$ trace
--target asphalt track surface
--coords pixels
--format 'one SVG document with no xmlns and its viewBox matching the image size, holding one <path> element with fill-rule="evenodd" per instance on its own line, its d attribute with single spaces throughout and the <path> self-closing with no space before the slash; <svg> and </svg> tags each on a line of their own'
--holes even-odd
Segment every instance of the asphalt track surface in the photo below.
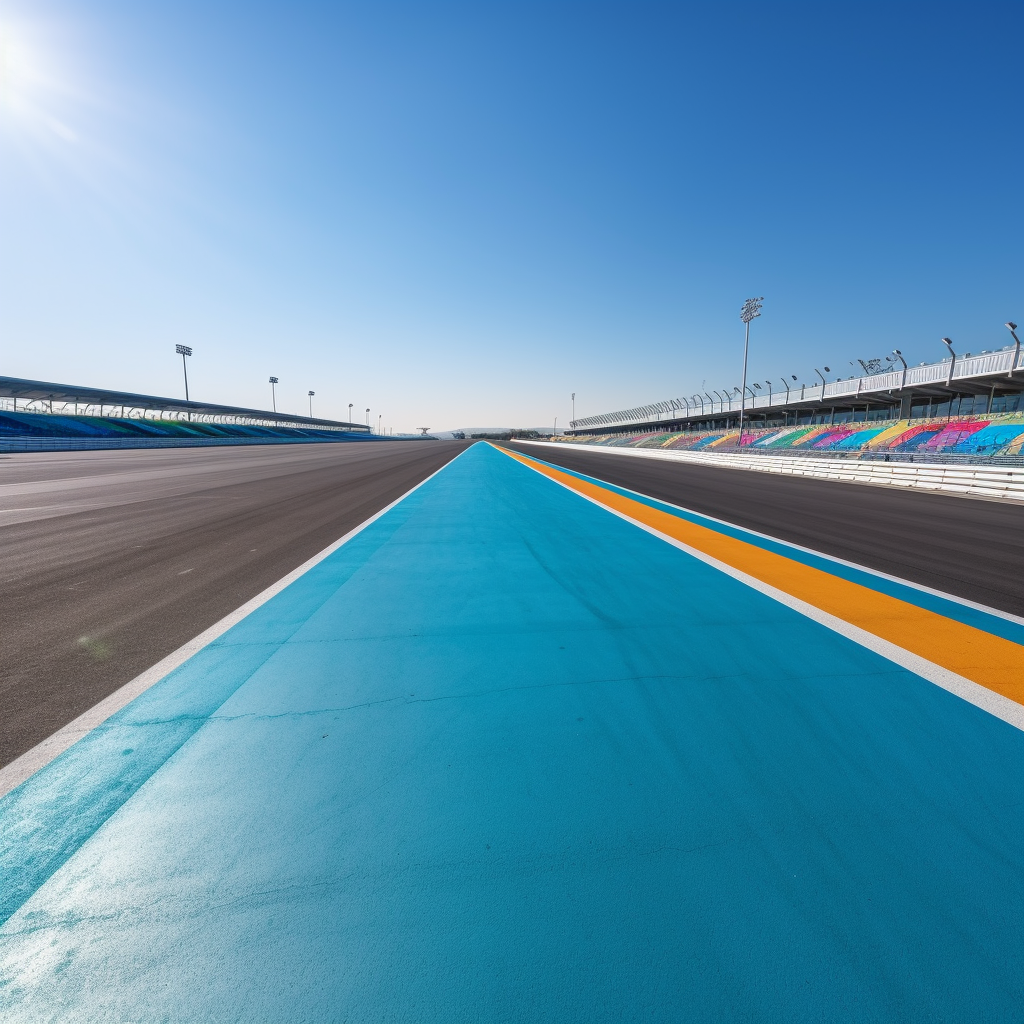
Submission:
<svg viewBox="0 0 1024 1024">
<path fill-rule="evenodd" d="M 1019 1021 L 1024 999 L 1024 685 L 1024 625 L 479 445 L 475 446 L 0 801 L 0 1010 L 6 1023 L 73 1019 L 398 1022 Z M 960 674 L 966 698 L 948 691 L 950 671 Z M 906 658 L 885 637 L 905 638 Z"/>
<path fill-rule="evenodd" d="M 577 451 L 511 443 L 508 447 L 534 457 L 750 529 L 1024 617 L 1024 507 L 1019 504 L 833 481 L 824 481 L 623 456 L 586 448 Z"/>
<path fill-rule="evenodd" d="M 0 766 L 6 764 L 310 558 L 453 458 L 467 446 L 458 442 L 381 442 L 15 455 L 0 456 L 0 587 L 3 593 L 0 646 L 4 653 L 0 689 Z"/>
</svg>

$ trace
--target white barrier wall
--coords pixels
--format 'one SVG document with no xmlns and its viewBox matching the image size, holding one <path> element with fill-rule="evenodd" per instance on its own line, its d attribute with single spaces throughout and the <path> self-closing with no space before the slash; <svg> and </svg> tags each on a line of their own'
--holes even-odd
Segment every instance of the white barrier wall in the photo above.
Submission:
<svg viewBox="0 0 1024 1024">
<path fill-rule="evenodd" d="M 630 457 L 648 458 L 726 468 L 853 482 L 906 487 L 1012 500 L 1024 503 L 1024 467 L 845 460 L 820 457 L 796 457 L 615 447 L 574 443 L 524 442 L 538 447 L 596 451 Z"/>
</svg>

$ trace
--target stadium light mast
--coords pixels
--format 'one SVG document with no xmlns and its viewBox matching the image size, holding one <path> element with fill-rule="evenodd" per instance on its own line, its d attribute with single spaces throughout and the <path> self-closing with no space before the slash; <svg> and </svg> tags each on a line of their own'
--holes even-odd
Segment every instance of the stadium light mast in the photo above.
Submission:
<svg viewBox="0 0 1024 1024">
<path fill-rule="evenodd" d="M 352 417 L 352 411 L 354 403 L 348 403 L 349 418 L 349 422 L 351 423 Z"/>
<path fill-rule="evenodd" d="M 575 393 L 571 393 L 572 411 L 572 416 L 571 425 L 574 431 L 576 426 L 575 413 Z"/>
<path fill-rule="evenodd" d="M 1014 370 L 1019 362 L 1019 358 L 1021 343 L 1016 333 L 1017 328 L 1017 324 L 1012 322 L 1006 322 L 1005 325 L 1010 331 L 1015 343 L 1015 352 L 1008 375 L 1012 377 Z"/>
<path fill-rule="evenodd" d="M 368 427 L 369 425 L 369 417 L 370 409 L 368 406 L 365 410 L 365 422 Z"/>
<path fill-rule="evenodd" d="M 742 446 L 745 414 L 745 405 L 748 357 L 750 321 L 755 318 L 759 317 L 763 302 L 763 297 L 747 298 L 741 310 L 740 319 L 745 325 L 745 336 L 742 377 L 741 405 L 739 423 L 739 445 Z"/>
<path fill-rule="evenodd" d="M 312 420 L 312 408 L 311 399 L 316 395 L 313 390 L 308 391 L 309 403 L 309 416 Z"/>
<path fill-rule="evenodd" d="M 185 394 L 186 403 L 189 403 L 189 391 L 188 386 L 186 357 L 191 357 L 192 353 L 192 347 L 181 344 L 176 344 L 176 353 L 182 356 Z M 189 420 L 191 420 L 191 413 L 189 409 L 187 413 Z"/>
<path fill-rule="evenodd" d="M 905 389 L 906 385 L 906 380 L 908 369 L 908 365 L 902 354 L 901 350 L 897 349 L 893 349 L 893 356 L 901 362 L 903 368 L 900 389 L 901 391 Z"/>
<path fill-rule="evenodd" d="M 189 402 L 189 393 L 187 375 L 187 370 L 186 357 L 192 356 L 192 347 L 180 344 L 176 344 L 176 354 L 182 355 L 185 394 L 186 402 Z"/>
<path fill-rule="evenodd" d="M 269 376 L 269 382 L 272 387 L 272 404 L 273 410 L 276 415 L 276 384 L 279 383 L 279 378 L 275 376 Z"/>
<path fill-rule="evenodd" d="M 956 354 L 952 347 L 952 343 L 951 339 L 947 337 L 943 337 L 941 340 L 947 347 L 951 356 L 951 361 L 949 371 L 947 376 L 946 385 L 948 387 L 950 386 L 956 362 Z"/>
</svg>

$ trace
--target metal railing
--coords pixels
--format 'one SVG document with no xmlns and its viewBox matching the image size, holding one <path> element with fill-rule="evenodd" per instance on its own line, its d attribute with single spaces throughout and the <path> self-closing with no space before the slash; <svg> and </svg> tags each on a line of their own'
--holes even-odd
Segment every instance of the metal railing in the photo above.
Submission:
<svg viewBox="0 0 1024 1024">
<path fill-rule="evenodd" d="M 22 415 L 56 416 L 72 418 L 93 418 L 138 421 L 146 423 L 161 422 L 264 427 L 275 429 L 301 429 L 332 433 L 373 433 L 368 425 L 343 423 L 296 416 L 259 412 L 234 411 L 227 408 L 222 412 L 202 411 L 202 408 L 165 408 L 152 404 L 143 405 L 107 402 L 76 402 L 45 398 L 22 398 L 14 396 L 0 396 L 0 412 L 11 412 Z"/>
</svg>

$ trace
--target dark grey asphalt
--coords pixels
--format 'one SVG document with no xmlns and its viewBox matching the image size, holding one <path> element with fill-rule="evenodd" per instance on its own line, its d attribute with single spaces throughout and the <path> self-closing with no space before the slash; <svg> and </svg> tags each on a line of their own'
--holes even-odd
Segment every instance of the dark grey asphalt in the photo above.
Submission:
<svg viewBox="0 0 1024 1024">
<path fill-rule="evenodd" d="M 0 457 L 0 766 L 18 756 L 343 535 L 464 450 L 466 443 L 423 441 L 35 454 Z"/>
<path fill-rule="evenodd" d="M 511 444 L 512 448 L 539 459 L 715 517 L 1011 613 L 1024 615 L 1024 505 L 866 485 L 770 475 L 758 472 L 690 465 L 583 449 L 574 450 Z"/>
</svg>

